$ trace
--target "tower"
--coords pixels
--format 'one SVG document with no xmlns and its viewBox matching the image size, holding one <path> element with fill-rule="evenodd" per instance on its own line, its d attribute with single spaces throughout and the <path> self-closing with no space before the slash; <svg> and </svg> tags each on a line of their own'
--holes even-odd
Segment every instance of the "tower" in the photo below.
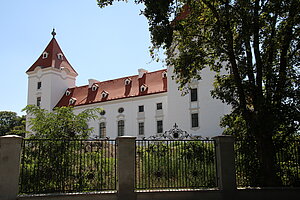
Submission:
<svg viewBox="0 0 300 200">
<path fill-rule="evenodd" d="M 52 38 L 48 45 L 37 60 L 26 72 L 28 76 L 28 94 L 27 105 L 36 105 L 46 110 L 51 111 L 56 105 L 60 99 L 63 95 L 67 88 L 74 87 L 76 82 L 77 73 L 70 64 L 58 44 L 55 38 L 56 34 L 54 28 L 51 34 L 52 34 Z"/>
</svg>

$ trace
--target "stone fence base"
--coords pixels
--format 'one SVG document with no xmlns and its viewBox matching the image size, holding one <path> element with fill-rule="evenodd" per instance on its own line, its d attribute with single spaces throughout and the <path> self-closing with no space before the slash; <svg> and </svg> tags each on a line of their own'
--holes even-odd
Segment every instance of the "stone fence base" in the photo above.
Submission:
<svg viewBox="0 0 300 200">
<path fill-rule="evenodd" d="M 270 200 L 268 199 L 277 200 L 298 200 L 300 195 L 300 188 L 274 188 L 272 189 L 239 189 L 229 194 L 225 192 L 225 193 L 219 190 L 202 190 L 192 191 L 170 190 L 148 191 L 139 191 L 135 192 L 137 200 L 197 200 L 201 199 L 206 200 L 263 200 Z M 84 200 L 118 200 L 117 192 L 98 192 L 100 193 L 62 194 L 36 195 L 37 196 L 20 196 L 16 199 L 21 200 Z"/>
</svg>

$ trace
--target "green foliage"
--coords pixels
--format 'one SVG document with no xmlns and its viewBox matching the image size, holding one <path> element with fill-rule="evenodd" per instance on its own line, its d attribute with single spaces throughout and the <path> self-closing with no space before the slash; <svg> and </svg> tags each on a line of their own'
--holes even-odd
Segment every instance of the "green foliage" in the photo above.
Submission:
<svg viewBox="0 0 300 200">
<path fill-rule="evenodd" d="M 215 155 L 214 146 L 212 143 L 201 141 L 179 141 L 177 142 L 173 141 L 169 142 L 149 141 L 148 145 L 142 142 L 137 146 L 137 188 L 141 189 L 145 188 L 149 189 L 158 188 L 194 188 L 205 187 L 207 188 L 216 187 Z"/>
<path fill-rule="evenodd" d="M 257 140 L 257 149 L 263 172 L 265 185 L 270 186 L 278 184 L 279 178 L 275 173 L 276 169 L 274 161 L 276 155 L 273 143 L 273 137 L 279 134 L 288 135 L 299 134 L 300 122 L 300 75 L 299 71 L 300 59 L 300 0 L 286 0 L 282 1 L 274 0 L 232 0 L 228 1 L 218 0 L 137 0 L 136 3 L 143 3 L 145 7 L 143 13 L 148 20 L 152 43 L 154 48 L 167 48 L 167 64 L 174 67 L 175 77 L 182 90 L 187 89 L 191 80 L 201 78 L 201 69 L 208 67 L 216 73 L 215 85 L 212 96 L 232 106 L 232 113 L 226 116 L 222 121 L 222 125 L 227 128 L 226 133 L 236 130 L 241 132 L 233 134 Z M 113 0 L 98 0 L 98 6 L 103 7 L 112 4 Z"/>
<path fill-rule="evenodd" d="M 8 111 L 1 111 L 0 114 L 0 136 L 3 135 L 16 135 L 25 136 L 26 118 L 25 116 L 17 116 L 17 113 Z"/>
<path fill-rule="evenodd" d="M 107 187 L 107 174 L 113 173 L 111 166 L 115 159 L 110 157 L 103 156 L 104 148 L 100 145 L 96 145 L 89 142 L 82 141 L 77 139 L 87 139 L 93 129 L 88 127 L 88 121 L 94 119 L 98 118 L 101 109 L 87 109 L 75 115 L 73 107 L 63 107 L 55 108 L 51 113 L 36 106 L 30 105 L 24 109 L 30 117 L 29 122 L 30 127 L 34 134 L 30 136 L 31 140 L 25 140 L 23 145 L 21 185 L 22 185 L 21 193 L 42 193 L 57 192 L 80 191 L 90 191 Z M 101 180 L 105 177 L 105 181 Z M 105 171 L 106 175 L 103 174 Z"/>
<path fill-rule="evenodd" d="M 31 136 L 31 138 L 46 139 L 81 139 L 87 138 L 93 130 L 92 128 L 88 128 L 88 121 L 93 119 L 97 119 L 101 110 L 100 108 L 87 109 L 77 114 L 74 113 L 74 109 L 71 107 L 56 107 L 51 113 L 45 110 L 33 105 L 29 105 L 24 109 L 30 117 L 29 124 L 31 129 L 35 134 Z"/>
<path fill-rule="evenodd" d="M 281 185 L 276 186 L 289 186 L 298 187 L 300 184 L 300 162 L 299 158 L 300 146 L 300 142 L 299 137 L 289 137 L 291 138 L 276 137 L 274 140 L 274 144 L 276 148 L 276 155 L 274 160 L 276 167 L 276 173 L 279 178 L 280 176 Z M 263 176 L 260 169 L 261 165 L 256 148 L 257 142 L 253 140 L 240 140 L 235 142 L 235 149 L 236 155 L 235 159 L 236 165 L 236 169 L 237 185 L 240 187 L 259 187 L 263 186 Z"/>
<path fill-rule="evenodd" d="M 51 140 L 47 139 L 39 140 L 30 140 L 32 139 L 24 141 L 22 160 L 20 187 L 20 193 L 29 194 L 34 194 L 66 192 L 83 192 L 101 190 L 115 189 L 115 168 L 116 162 L 114 144 L 109 141 L 95 141 L 73 140 Z"/>
</svg>

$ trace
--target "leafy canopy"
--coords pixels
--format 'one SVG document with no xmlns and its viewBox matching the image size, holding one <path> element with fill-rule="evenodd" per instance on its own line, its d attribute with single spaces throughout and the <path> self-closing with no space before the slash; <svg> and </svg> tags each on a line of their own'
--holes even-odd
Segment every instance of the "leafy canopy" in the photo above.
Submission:
<svg viewBox="0 0 300 200">
<path fill-rule="evenodd" d="M 0 114 L 0 136 L 3 135 L 7 135 L 11 134 L 16 135 L 21 135 L 21 136 L 25 134 L 25 116 L 17 116 L 17 113 L 9 111 L 1 111 Z"/>
<path fill-rule="evenodd" d="M 273 130 L 268 134 L 272 135 L 279 132 L 294 133 L 299 129 L 299 95 L 299 63 L 300 53 L 299 49 L 300 31 L 299 27 L 300 19 L 300 0 L 294 0 L 208 0 L 137 0 L 133 2 L 145 4 L 145 8 L 142 12 L 148 20 L 152 43 L 154 48 L 166 48 L 168 57 L 167 61 L 168 65 L 173 66 L 176 74 L 176 79 L 180 84 L 181 89 L 186 88 L 192 79 L 201 79 L 200 72 L 204 67 L 209 67 L 217 73 L 215 84 L 215 89 L 212 93 L 213 97 L 220 99 L 233 107 L 234 116 L 243 118 L 246 122 L 246 127 L 250 133 L 256 123 L 260 127 L 263 120 L 266 128 Z M 115 0 L 98 0 L 98 4 L 101 8 L 112 4 Z M 228 71 L 227 75 L 219 73 L 224 68 Z M 225 126 L 233 122 L 222 121 Z"/>
<path fill-rule="evenodd" d="M 216 73 L 212 96 L 232 106 L 232 112 L 224 117 L 221 123 L 226 128 L 226 133 L 237 135 L 241 138 L 257 140 L 256 146 L 262 170 L 262 185 L 271 186 L 278 184 L 279 179 L 276 174 L 274 138 L 280 134 L 282 139 L 299 133 L 300 119 L 300 72 L 299 68 L 300 62 L 300 0 L 164 0 L 135 0 L 135 3 L 141 3 L 146 6 L 142 13 L 148 19 L 153 49 L 165 48 L 167 53 L 167 64 L 174 67 L 175 77 L 181 89 L 188 89 L 188 84 L 192 79 L 201 79 L 201 70 L 208 67 Z M 115 0 L 98 0 L 98 4 L 101 8 L 112 4 Z"/>
<path fill-rule="evenodd" d="M 74 113 L 73 107 L 56 107 L 51 113 L 34 105 L 29 105 L 23 109 L 27 112 L 28 116 L 31 116 L 29 120 L 29 124 L 30 128 L 34 133 L 30 138 L 49 139 L 86 139 L 92 132 L 94 128 L 88 128 L 88 121 L 97 119 L 101 110 L 100 108 L 91 109 L 87 109 L 77 114 Z"/>
</svg>

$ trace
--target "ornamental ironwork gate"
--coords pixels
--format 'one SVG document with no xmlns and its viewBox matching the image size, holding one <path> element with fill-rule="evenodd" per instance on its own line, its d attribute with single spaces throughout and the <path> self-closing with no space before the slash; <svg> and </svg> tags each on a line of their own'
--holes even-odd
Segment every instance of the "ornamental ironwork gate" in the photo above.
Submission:
<svg viewBox="0 0 300 200">
<path fill-rule="evenodd" d="M 173 128 L 161 134 L 140 140 L 136 140 L 136 189 L 185 189 L 208 188 L 213 188 L 217 187 L 216 176 L 215 142 L 212 140 L 204 139 L 200 136 L 193 136 L 178 128 L 176 123 Z"/>
</svg>

